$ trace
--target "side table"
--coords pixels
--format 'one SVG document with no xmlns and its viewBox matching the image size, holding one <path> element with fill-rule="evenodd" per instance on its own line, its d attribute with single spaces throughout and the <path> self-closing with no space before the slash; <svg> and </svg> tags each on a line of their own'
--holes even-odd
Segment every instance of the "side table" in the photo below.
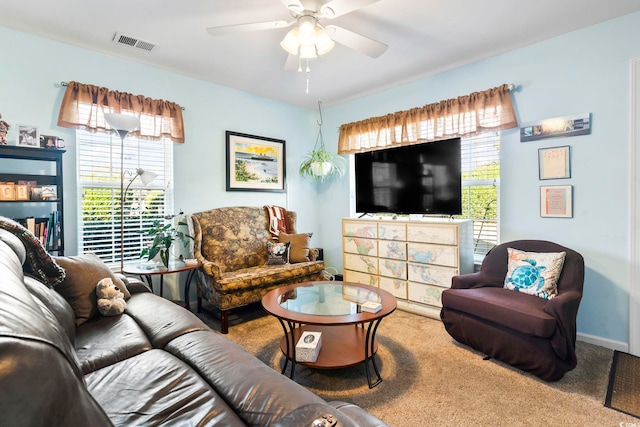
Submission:
<svg viewBox="0 0 640 427">
<path fill-rule="evenodd" d="M 196 271 L 201 266 L 200 262 L 193 264 L 186 265 L 184 262 L 170 263 L 168 268 L 161 265 L 158 267 L 153 267 L 151 268 L 143 263 L 132 265 L 125 265 L 122 272 L 126 274 L 137 275 L 146 281 L 153 292 L 153 284 L 152 280 L 153 276 L 160 276 L 160 291 L 159 295 L 163 297 L 163 280 L 165 275 L 184 272 L 188 272 L 185 284 L 184 302 L 187 309 L 190 311 L 189 300 L 189 294 L 191 282 Z"/>
</svg>

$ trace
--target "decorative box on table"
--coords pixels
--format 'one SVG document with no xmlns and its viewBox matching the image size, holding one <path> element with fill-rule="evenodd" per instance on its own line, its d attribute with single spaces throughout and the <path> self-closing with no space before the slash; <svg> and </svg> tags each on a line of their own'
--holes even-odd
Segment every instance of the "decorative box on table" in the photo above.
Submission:
<svg viewBox="0 0 640 427">
<path fill-rule="evenodd" d="M 318 356 L 321 348 L 322 342 L 321 332 L 307 332 L 302 332 L 302 334 L 296 345 L 295 352 L 295 358 L 297 362 L 316 362 Z"/>
</svg>

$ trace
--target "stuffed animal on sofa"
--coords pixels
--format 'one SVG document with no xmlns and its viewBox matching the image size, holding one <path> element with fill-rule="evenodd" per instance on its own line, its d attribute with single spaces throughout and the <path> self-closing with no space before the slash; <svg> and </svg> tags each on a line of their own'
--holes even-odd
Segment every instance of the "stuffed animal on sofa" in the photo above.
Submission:
<svg viewBox="0 0 640 427">
<path fill-rule="evenodd" d="M 124 295 L 120 290 L 113 282 L 112 278 L 104 278 L 98 282 L 96 287 L 97 301 L 99 312 L 104 316 L 114 316 L 123 313 L 127 306 L 124 297 Z"/>
</svg>

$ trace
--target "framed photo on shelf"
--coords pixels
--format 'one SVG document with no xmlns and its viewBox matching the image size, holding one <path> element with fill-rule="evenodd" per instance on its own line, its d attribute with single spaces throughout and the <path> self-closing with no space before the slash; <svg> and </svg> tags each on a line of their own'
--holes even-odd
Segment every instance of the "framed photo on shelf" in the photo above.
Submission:
<svg viewBox="0 0 640 427">
<path fill-rule="evenodd" d="M 18 137 L 17 141 L 17 145 L 22 146 L 26 146 L 38 148 L 40 147 L 39 130 L 38 126 L 17 124 L 17 133 Z"/>
<path fill-rule="evenodd" d="M 572 185 L 566 185 L 562 186 L 540 186 L 540 213 L 541 217 L 572 218 L 572 206 L 573 202 L 572 189 Z"/>
<path fill-rule="evenodd" d="M 246 134 L 226 131 L 226 191 L 247 191 L 286 192 L 285 175 L 285 141 L 281 140 Z"/>
<path fill-rule="evenodd" d="M 7 201 L 11 200 L 15 200 L 15 184 L 11 183 L 4 183 L 0 184 L 0 200 Z"/>
<path fill-rule="evenodd" d="M 29 185 L 23 184 L 18 184 L 16 185 L 15 186 L 15 200 L 30 200 L 29 187 Z"/>
<path fill-rule="evenodd" d="M 556 179 L 560 179 L 571 178 L 570 155 L 570 146 L 562 146 L 558 147 L 542 148 L 538 149 L 539 175 L 539 180 Z"/>
</svg>

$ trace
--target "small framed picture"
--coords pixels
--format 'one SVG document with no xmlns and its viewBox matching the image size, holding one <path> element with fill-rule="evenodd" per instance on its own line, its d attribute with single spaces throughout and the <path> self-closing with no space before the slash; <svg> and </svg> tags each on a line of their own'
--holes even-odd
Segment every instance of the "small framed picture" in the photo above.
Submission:
<svg viewBox="0 0 640 427">
<path fill-rule="evenodd" d="M 20 146 L 26 146 L 38 148 L 40 147 L 39 130 L 38 126 L 29 125 L 25 125 L 17 124 L 17 133 L 18 137 L 17 144 Z"/>
<path fill-rule="evenodd" d="M 29 185 L 23 184 L 19 184 L 15 185 L 15 200 L 29 200 L 30 198 L 29 189 Z"/>
<path fill-rule="evenodd" d="M 570 157 L 570 146 L 559 146 L 561 147 L 542 148 L 538 149 L 539 171 L 539 180 L 571 178 Z"/>
<path fill-rule="evenodd" d="M 285 141 L 266 137 L 226 131 L 226 191 L 247 191 L 286 192 L 285 177 Z"/>
<path fill-rule="evenodd" d="M 15 188 L 14 190 L 15 185 L 13 183 L 11 184 L 3 183 L 5 184 L 0 184 L 0 200 L 15 200 Z"/>
<path fill-rule="evenodd" d="M 53 200 L 57 199 L 57 185 L 40 185 L 38 186 L 32 187 L 31 200 Z"/>
<path fill-rule="evenodd" d="M 540 213 L 541 217 L 572 218 L 572 206 L 573 202 L 572 189 L 572 185 L 567 185 L 563 186 L 540 186 Z"/>
</svg>

